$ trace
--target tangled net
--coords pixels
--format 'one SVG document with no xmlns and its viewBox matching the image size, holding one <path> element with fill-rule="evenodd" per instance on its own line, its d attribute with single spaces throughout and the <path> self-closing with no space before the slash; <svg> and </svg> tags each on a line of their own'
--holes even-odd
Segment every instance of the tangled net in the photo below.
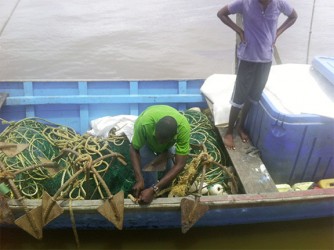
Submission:
<svg viewBox="0 0 334 250">
<path fill-rule="evenodd" d="M 70 180 L 70 185 L 60 192 L 60 196 L 64 198 L 79 199 L 100 199 L 108 196 L 106 192 L 101 186 L 101 179 L 97 178 L 97 173 L 103 180 L 113 195 L 122 190 L 125 196 L 131 193 L 135 180 L 129 154 L 130 143 L 126 136 L 116 136 L 112 134 L 106 139 L 76 133 L 73 129 L 38 118 L 28 118 L 17 122 L 10 122 L 8 127 L 0 134 L 0 142 L 10 144 L 28 144 L 27 148 L 19 152 L 14 156 L 9 156 L 4 152 L 0 150 L 0 160 L 6 167 L 6 173 L 1 171 L 0 175 L 11 175 L 14 182 L 24 197 L 32 199 L 40 199 L 44 191 L 48 192 L 51 196 L 55 194 Z M 197 182 L 201 175 L 203 164 L 209 161 L 225 165 L 227 160 L 223 153 L 216 139 L 217 135 L 214 126 L 207 116 L 200 112 L 187 109 L 184 113 L 191 126 L 191 142 L 192 146 L 191 155 L 183 172 L 175 179 L 170 187 L 161 193 L 161 195 L 169 190 L 171 196 L 184 196 L 191 193 L 191 185 Z M 230 177 L 219 164 L 211 164 L 205 175 L 205 182 L 208 187 L 218 183 L 223 185 L 228 193 L 227 183 Z M 87 169 L 75 177 L 72 182 L 71 179 L 79 169 Z M 203 145 L 207 152 L 203 152 L 203 147 L 197 147 Z M 92 174 L 91 168 L 94 168 L 94 174 Z M 13 198 L 13 192 L 10 197 Z"/>
<path fill-rule="evenodd" d="M 12 124 L 1 133 L 0 138 L 1 142 L 17 144 L 25 143 L 29 145 L 26 149 L 19 153 L 14 157 L 7 156 L 4 152 L 0 152 L 0 159 L 5 165 L 7 171 L 15 176 L 14 182 L 19 189 L 26 198 L 40 198 L 44 190 L 53 196 L 61 186 L 83 165 L 94 162 L 93 166 L 103 178 L 112 193 L 116 193 L 122 189 L 126 193 L 130 192 L 134 183 L 134 179 L 131 165 L 123 161 L 117 160 L 113 156 L 119 156 L 119 159 L 129 159 L 128 155 L 129 142 L 126 137 L 112 136 L 106 139 L 102 139 L 86 135 L 82 136 L 76 133 L 73 129 L 48 122 L 39 118 L 28 118 Z M 83 199 L 91 199 L 102 198 L 106 196 L 105 192 L 100 188 L 100 184 L 95 175 L 91 175 L 84 173 L 77 177 L 68 189 L 61 194 L 62 198 Z M 32 169 L 28 171 L 21 171 L 32 166 L 41 164 L 44 162 L 55 162 L 58 168 L 49 170 L 41 167 Z"/>
<path fill-rule="evenodd" d="M 210 194 L 210 192 L 204 191 L 209 189 L 218 184 L 222 186 L 225 193 L 231 193 L 231 189 L 228 183 L 233 177 L 228 171 L 225 166 L 227 165 L 227 156 L 223 153 L 222 149 L 217 141 L 218 136 L 214 125 L 207 115 L 201 112 L 190 109 L 184 112 L 184 114 L 190 123 L 191 129 L 191 137 L 190 142 L 192 146 L 191 148 L 190 157 L 184 169 L 173 182 L 171 187 L 164 191 L 169 191 L 168 197 L 180 197 L 201 191 L 199 186 L 202 173 L 203 166 L 209 164 L 210 166 L 206 172 L 204 178 L 204 188 L 201 194 Z"/>
</svg>

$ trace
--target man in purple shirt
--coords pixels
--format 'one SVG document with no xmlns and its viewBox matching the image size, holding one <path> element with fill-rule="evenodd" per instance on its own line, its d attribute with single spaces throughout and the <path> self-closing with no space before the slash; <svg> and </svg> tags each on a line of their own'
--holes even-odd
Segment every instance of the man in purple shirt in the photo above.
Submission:
<svg viewBox="0 0 334 250">
<path fill-rule="evenodd" d="M 260 98 L 268 78 L 272 62 L 273 48 L 277 38 L 279 36 L 297 20 L 297 12 L 284 0 L 235 0 L 235 1 L 223 7 L 217 14 L 221 21 L 235 31 L 240 36 L 240 44 L 238 45 L 237 54 L 239 61 L 237 76 L 231 100 L 231 107 L 228 128 L 223 138 L 225 146 L 229 149 L 235 149 L 233 137 L 233 130 L 235 126 L 243 142 L 248 142 L 249 138 L 244 129 L 244 123 L 251 104 L 258 102 Z M 243 23 L 243 28 L 239 27 L 235 22 L 230 19 L 229 15 L 238 13 L 242 15 Z M 278 29 L 278 18 L 282 12 L 287 18 Z M 240 111 L 241 115 L 239 121 L 237 122 Z"/>
</svg>

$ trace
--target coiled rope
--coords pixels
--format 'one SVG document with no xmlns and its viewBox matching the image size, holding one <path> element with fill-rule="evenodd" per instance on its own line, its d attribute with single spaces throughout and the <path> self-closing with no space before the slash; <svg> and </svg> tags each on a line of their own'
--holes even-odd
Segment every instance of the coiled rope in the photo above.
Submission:
<svg viewBox="0 0 334 250">
<path fill-rule="evenodd" d="M 15 144 L 29 144 L 27 148 L 14 157 L 10 157 L 0 151 L 0 160 L 6 167 L 6 174 L 12 174 L 14 182 L 22 194 L 27 198 L 40 199 L 44 190 L 52 196 L 80 169 L 90 169 L 86 166 L 94 168 L 104 181 L 113 194 L 123 190 L 126 196 L 131 193 L 135 180 L 129 156 L 129 142 L 125 136 L 116 136 L 111 134 L 107 139 L 103 139 L 87 135 L 80 135 L 71 128 L 56 124 L 41 118 L 27 118 L 17 122 L 9 122 L 1 119 L 2 123 L 10 125 L 0 134 L 0 141 Z M 188 110 L 183 113 L 191 124 L 191 145 L 205 145 L 210 161 L 226 165 L 227 159 L 216 139 L 217 135 L 214 125 L 204 113 L 192 110 Z M 67 188 L 61 191 L 60 198 L 81 199 L 98 199 L 108 197 L 95 174 L 85 170 L 76 177 Z M 191 156 L 185 169 L 174 181 L 168 191 L 173 190 L 172 194 L 179 196 L 188 194 L 191 186 L 197 179 L 201 177 L 203 148 L 192 147 Z M 227 187 L 227 182 L 230 178 L 224 169 L 216 164 L 212 164 L 205 174 L 205 182 L 208 186 L 219 183 Z M 40 165 L 46 162 L 53 162 L 58 166 L 54 169 L 42 167 L 30 167 Z"/>
</svg>

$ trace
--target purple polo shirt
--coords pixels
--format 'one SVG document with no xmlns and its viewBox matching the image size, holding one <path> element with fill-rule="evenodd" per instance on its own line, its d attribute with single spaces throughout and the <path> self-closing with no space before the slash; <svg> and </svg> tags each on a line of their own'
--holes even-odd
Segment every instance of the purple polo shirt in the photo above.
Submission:
<svg viewBox="0 0 334 250">
<path fill-rule="evenodd" d="M 293 8 L 284 0 L 271 0 L 265 11 L 263 8 L 259 1 L 260 0 L 237 0 L 228 5 L 228 9 L 231 14 L 241 13 L 243 19 L 244 33 L 246 42 L 239 44 L 237 53 L 239 59 L 254 62 L 272 62 L 273 48 L 276 35 L 279 15 L 282 13 L 287 16 L 292 15 Z"/>
</svg>

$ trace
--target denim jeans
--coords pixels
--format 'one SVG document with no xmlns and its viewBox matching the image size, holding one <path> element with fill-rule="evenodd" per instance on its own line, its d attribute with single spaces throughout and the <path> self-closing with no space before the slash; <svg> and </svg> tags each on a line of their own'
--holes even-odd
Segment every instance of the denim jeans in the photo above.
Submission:
<svg viewBox="0 0 334 250">
<path fill-rule="evenodd" d="M 145 188 L 148 188 L 157 183 L 158 179 L 158 172 L 156 171 L 143 171 L 143 168 L 157 157 L 157 154 L 152 151 L 149 147 L 145 145 L 140 150 L 141 166 L 143 178 L 144 178 Z M 167 161 L 166 166 L 166 171 L 170 170 L 173 166 L 173 162 L 171 158 L 170 157 Z M 175 155 L 175 146 L 172 147 L 168 149 L 169 154 Z"/>
</svg>

